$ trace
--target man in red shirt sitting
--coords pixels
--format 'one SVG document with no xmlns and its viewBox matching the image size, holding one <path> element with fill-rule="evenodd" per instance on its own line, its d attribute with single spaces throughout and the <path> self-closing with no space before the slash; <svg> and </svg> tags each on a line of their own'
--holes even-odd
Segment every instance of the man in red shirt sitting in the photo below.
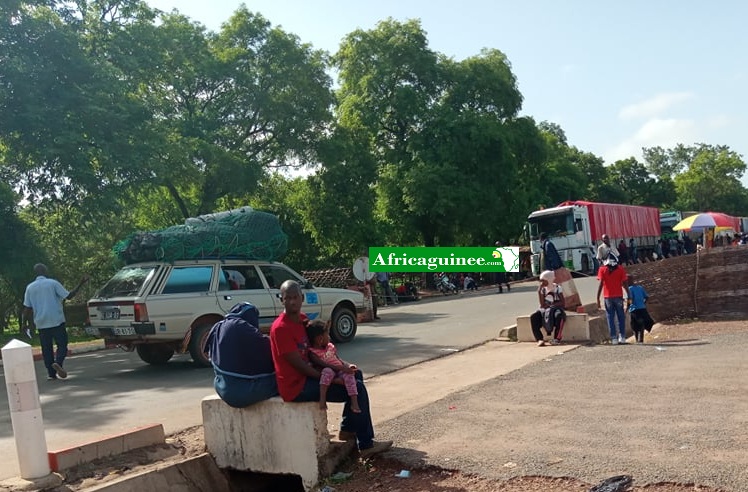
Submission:
<svg viewBox="0 0 748 492">
<path fill-rule="evenodd" d="M 279 392 L 285 402 L 303 402 L 320 401 L 320 372 L 310 364 L 308 356 L 309 341 L 306 332 L 307 317 L 301 310 L 303 295 L 300 285 L 295 281 L 287 280 L 280 287 L 281 300 L 285 310 L 273 323 L 270 333 L 271 350 Z M 355 376 L 357 384 L 358 400 L 361 413 L 351 412 L 349 397 L 344 386 L 340 384 L 331 385 L 327 394 L 327 400 L 333 402 L 345 402 L 339 436 L 341 440 L 357 440 L 359 452 L 363 458 L 385 451 L 393 445 L 392 441 L 374 441 L 374 432 L 371 418 L 368 394 L 363 382 L 363 377 L 361 371 L 356 371 Z"/>
</svg>

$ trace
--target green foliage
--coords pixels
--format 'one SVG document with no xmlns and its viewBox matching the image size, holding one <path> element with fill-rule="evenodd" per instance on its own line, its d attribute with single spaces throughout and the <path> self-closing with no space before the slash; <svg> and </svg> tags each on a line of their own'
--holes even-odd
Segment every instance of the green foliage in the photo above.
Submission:
<svg viewBox="0 0 748 492">
<path fill-rule="evenodd" d="M 40 262 L 45 262 L 46 258 L 32 229 L 20 219 L 16 212 L 17 195 L 4 183 L 0 183 L 0 259 L 0 315 L 0 332 L 6 329 L 11 319 L 20 319 L 20 310 L 26 285 L 33 279 L 33 265 Z"/>
<path fill-rule="evenodd" d="M 570 199 L 642 204 L 686 210 L 715 210 L 748 217 L 748 193 L 739 180 L 747 168 L 742 158 L 725 146 L 703 145 L 643 148 L 643 165 L 633 157 L 606 166 L 602 158 L 570 145 L 561 125 L 518 116 L 523 99 L 506 55 L 492 48 L 463 60 L 454 60 L 432 50 L 419 21 L 384 20 L 371 30 L 356 30 L 345 37 L 333 59 L 241 6 L 216 33 L 176 12 L 160 13 L 139 0 L 94 0 L 70 2 L 51 0 L 10 0 L 0 4 L 0 178 L 14 187 L 0 186 L 0 299 L 0 326 L 15 315 L 33 264 L 44 260 L 63 283 L 74 284 L 82 274 L 92 274 L 91 291 L 104 282 L 119 265 L 111 255 L 111 246 L 133 232 L 166 228 L 195 215 L 250 205 L 277 214 L 290 241 L 286 262 L 299 269 L 346 265 L 373 245 L 487 245 L 498 239 L 507 244 L 517 242 L 529 212 Z M 289 168 L 316 168 L 316 173 L 304 178 L 289 178 L 274 171 Z M 340 89 L 333 95 L 329 69 L 338 69 Z"/>
<path fill-rule="evenodd" d="M 725 146 L 715 146 L 700 144 L 687 150 L 692 157 L 685 171 L 674 178 L 674 182 L 677 195 L 676 208 L 682 210 L 717 211 L 739 216 L 748 215 L 748 191 L 741 185 L 740 178 L 746 171 L 746 164 L 739 155 Z"/>
<path fill-rule="evenodd" d="M 369 31 L 358 30 L 346 37 L 334 59 L 340 71 L 339 124 L 345 128 L 368 135 L 369 150 L 377 162 L 376 191 L 378 216 L 388 234 L 388 240 L 403 244 L 444 245 L 478 243 L 488 244 L 496 235 L 507 236 L 515 233 L 520 221 L 515 220 L 516 200 L 511 191 L 520 181 L 520 169 L 526 164 L 517 157 L 534 144 L 516 139 L 522 126 L 515 119 L 523 100 L 505 55 L 497 50 L 484 50 L 480 55 L 456 62 L 430 50 L 419 21 L 398 22 L 388 18 Z M 496 214 L 475 214 L 482 209 Z"/>
<path fill-rule="evenodd" d="M 671 181 L 666 177 L 658 180 L 649 173 L 643 164 L 639 163 L 634 157 L 617 161 L 607 169 L 608 175 L 606 182 L 610 190 L 615 190 L 616 203 L 625 203 L 635 205 L 646 205 L 658 207 L 666 207 L 673 202 L 675 197 Z"/>
<path fill-rule="evenodd" d="M 0 137 L 3 145 L 0 160 L 3 165 L 3 174 L 18 183 L 26 198 L 35 203 L 50 201 L 84 203 L 89 193 L 110 193 L 139 172 L 129 162 L 138 155 L 138 144 L 146 117 L 141 106 L 128 99 L 125 86 L 110 69 L 107 61 L 89 56 L 81 30 L 83 25 L 67 6 L 61 7 L 31 7 L 23 3 L 13 19 L 3 17 L 0 33 L 0 58 L 3 68 L 3 76 L 0 80 Z"/>
</svg>

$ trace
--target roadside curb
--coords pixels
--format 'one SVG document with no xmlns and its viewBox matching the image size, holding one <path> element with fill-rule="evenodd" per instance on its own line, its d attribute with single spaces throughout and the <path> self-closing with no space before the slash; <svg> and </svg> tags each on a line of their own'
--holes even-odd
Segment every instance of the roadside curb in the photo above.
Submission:
<svg viewBox="0 0 748 492">
<path fill-rule="evenodd" d="M 68 357 L 74 355 L 107 349 L 103 339 L 93 340 L 95 341 L 73 343 L 68 345 Z M 40 347 L 32 347 L 33 361 L 39 361 L 43 359 Z M 0 356 L 0 367 L 2 367 L 3 363 L 1 355 Z M 19 338 L 18 340 L 27 343 L 26 341 Z"/>
<path fill-rule="evenodd" d="M 163 424 L 150 424 L 145 426 L 121 433 L 104 437 L 85 443 L 58 450 L 49 451 L 48 456 L 50 468 L 54 472 L 59 472 L 98 459 L 127 452 L 131 450 L 153 445 L 165 443 L 165 436 Z"/>
</svg>

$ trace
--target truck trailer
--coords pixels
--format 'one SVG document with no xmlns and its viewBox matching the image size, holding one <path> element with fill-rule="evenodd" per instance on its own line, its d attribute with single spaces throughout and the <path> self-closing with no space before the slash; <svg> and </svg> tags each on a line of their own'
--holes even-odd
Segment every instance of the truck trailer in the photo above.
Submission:
<svg viewBox="0 0 748 492">
<path fill-rule="evenodd" d="M 565 265 L 569 270 L 594 275 L 599 267 L 596 257 L 597 248 L 603 234 L 607 234 L 612 245 L 618 245 L 622 238 L 628 247 L 630 238 L 635 240 L 638 258 L 650 257 L 656 243 L 660 238 L 660 213 L 658 208 L 650 207 L 582 201 L 566 201 L 555 207 L 538 210 L 531 213 L 528 218 L 528 229 L 532 254 L 532 262 L 533 274 L 538 275 L 541 269 L 539 262 L 541 249 L 540 234 L 547 233 L 550 241 L 554 244 Z"/>
<path fill-rule="evenodd" d="M 673 228 L 676 225 L 682 220 L 691 216 L 698 214 L 700 212 L 692 211 L 668 211 L 660 213 L 661 236 L 665 239 L 675 238 L 676 239 L 682 240 L 687 233 L 684 231 L 674 231 Z"/>
</svg>

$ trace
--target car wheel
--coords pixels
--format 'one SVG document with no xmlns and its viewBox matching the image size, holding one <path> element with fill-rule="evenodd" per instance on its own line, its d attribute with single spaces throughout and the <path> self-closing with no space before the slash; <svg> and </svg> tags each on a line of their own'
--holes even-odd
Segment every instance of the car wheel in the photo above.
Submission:
<svg viewBox="0 0 748 492">
<path fill-rule="evenodd" d="M 194 363 L 199 367 L 211 367 L 211 363 L 208 355 L 205 350 L 206 341 L 212 325 L 204 324 L 193 329 L 189 345 L 189 351 Z"/>
<path fill-rule="evenodd" d="M 140 344 L 136 346 L 136 350 L 140 358 L 145 362 L 152 365 L 162 365 L 167 363 L 172 357 L 174 353 L 173 348 L 166 344 Z"/>
<path fill-rule="evenodd" d="M 332 320 L 332 325 L 330 331 L 330 335 L 333 340 L 338 343 L 343 343 L 351 341 L 355 336 L 357 329 L 357 319 L 355 313 L 347 307 L 337 307 L 333 313 Z"/>
</svg>

